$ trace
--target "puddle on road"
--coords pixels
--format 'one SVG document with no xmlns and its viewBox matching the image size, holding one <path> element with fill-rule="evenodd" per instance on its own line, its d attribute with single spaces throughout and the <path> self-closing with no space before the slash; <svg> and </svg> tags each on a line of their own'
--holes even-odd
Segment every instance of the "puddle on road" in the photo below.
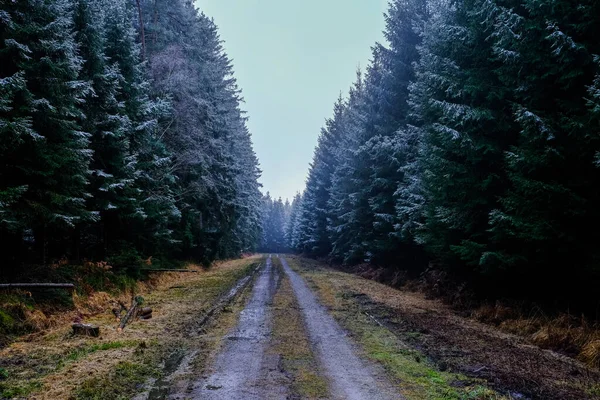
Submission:
<svg viewBox="0 0 600 400">
<path fill-rule="evenodd" d="M 165 360 L 162 377 L 155 381 L 152 389 L 148 395 L 147 400 L 161 400 L 167 398 L 171 385 L 170 378 L 181 365 L 185 355 L 184 351 L 177 351 L 172 354 Z"/>
</svg>

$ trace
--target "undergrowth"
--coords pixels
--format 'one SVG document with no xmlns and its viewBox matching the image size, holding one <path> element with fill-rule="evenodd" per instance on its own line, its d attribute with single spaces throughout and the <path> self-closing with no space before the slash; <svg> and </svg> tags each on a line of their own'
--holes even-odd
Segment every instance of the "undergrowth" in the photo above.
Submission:
<svg viewBox="0 0 600 400">
<path fill-rule="evenodd" d="M 600 368 L 600 326 L 596 323 L 592 323 L 584 316 L 577 317 L 566 313 L 561 313 L 557 315 L 549 315 L 538 307 L 531 308 L 515 306 L 511 307 L 498 302 L 494 304 L 485 304 L 474 310 L 472 314 L 478 321 L 498 326 L 501 330 L 527 338 L 530 342 L 542 348 L 554 350 L 578 359 L 593 368 Z"/>
<path fill-rule="evenodd" d="M 75 392 L 75 399 L 80 400 L 113 400 L 127 399 L 138 390 L 140 385 L 144 383 L 148 377 L 153 376 L 157 377 L 161 374 L 159 370 L 150 366 L 149 363 L 141 362 L 120 361 L 106 376 L 94 377 L 89 379 L 82 383 L 81 387 Z"/>
<path fill-rule="evenodd" d="M 75 310 L 91 315 L 100 310 L 104 310 L 107 299 L 135 291 L 139 282 L 148 280 L 148 273 L 141 270 L 142 266 L 149 268 L 168 268 L 180 266 L 178 262 L 153 259 L 142 260 L 134 253 L 111 258 L 110 262 L 85 262 L 81 264 L 71 264 L 66 260 L 60 260 L 49 267 L 27 266 L 21 276 L 11 278 L 23 282 L 40 282 L 75 283 L 75 292 L 59 289 L 37 289 L 0 291 L 0 348 L 5 346 L 18 336 L 44 330 L 54 325 L 53 315 Z"/>
</svg>

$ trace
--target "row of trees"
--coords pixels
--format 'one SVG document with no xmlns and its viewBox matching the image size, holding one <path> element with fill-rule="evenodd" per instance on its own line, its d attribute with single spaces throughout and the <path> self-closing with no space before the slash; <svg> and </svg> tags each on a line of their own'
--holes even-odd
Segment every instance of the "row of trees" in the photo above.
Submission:
<svg viewBox="0 0 600 400">
<path fill-rule="evenodd" d="M 120 255 L 190 258 L 207 263 L 218 257 L 227 257 L 254 249 L 260 239 L 261 196 L 257 180 L 260 173 L 241 105 L 240 93 L 213 21 L 197 11 L 190 0 L 131 1 L 127 0 L 1 0 L 0 9 L 0 221 L 1 260 L 4 272 L 24 264 L 47 264 L 56 259 L 104 259 Z"/>
<path fill-rule="evenodd" d="M 402 268 L 423 267 L 429 258 L 492 294 L 550 298 L 556 301 L 594 303 L 600 269 L 600 252 L 597 229 L 600 224 L 600 171 L 599 166 L 600 128 L 600 3 L 594 0 L 392 0 L 385 18 L 388 45 L 376 44 L 366 74 L 359 73 L 346 98 L 340 98 L 321 133 L 303 195 L 295 200 L 287 243 L 296 250 L 315 256 L 328 256 L 346 263 L 368 262 Z"/>
<path fill-rule="evenodd" d="M 260 252 L 279 253 L 289 251 L 289 247 L 287 243 L 286 233 L 286 229 L 289 223 L 292 206 L 287 199 L 284 203 L 281 198 L 275 200 L 271 197 L 269 192 L 263 197 L 262 216 L 262 236 L 259 248 Z"/>
</svg>

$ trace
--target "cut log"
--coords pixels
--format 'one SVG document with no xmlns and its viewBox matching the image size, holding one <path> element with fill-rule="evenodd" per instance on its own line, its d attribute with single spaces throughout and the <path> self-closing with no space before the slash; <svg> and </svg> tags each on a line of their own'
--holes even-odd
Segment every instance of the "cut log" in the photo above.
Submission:
<svg viewBox="0 0 600 400">
<path fill-rule="evenodd" d="M 74 284 L 62 283 L 11 283 L 7 284 L 0 284 L 0 289 L 67 289 L 74 290 Z"/>
<path fill-rule="evenodd" d="M 143 307 L 145 308 L 141 308 L 138 313 L 139 316 L 146 316 L 144 315 L 152 314 L 152 308 L 148 307 Z"/>
<path fill-rule="evenodd" d="M 180 269 L 157 269 L 143 268 L 145 269 L 141 269 L 141 271 L 150 272 L 148 273 L 157 272 L 168 272 L 187 273 L 196 273 L 200 272 L 198 270 Z"/>
<path fill-rule="evenodd" d="M 121 320 L 118 329 L 119 332 L 121 332 L 129 321 L 134 318 L 138 308 L 138 303 L 137 299 L 134 299 L 131 306 L 124 317 Z"/>
<path fill-rule="evenodd" d="M 94 337 L 98 337 L 100 333 L 100 331 L 99 327 L 94 325 L 88 324 L 79 323 L 75 323 L 73 324 L 72 325 L 73 333 L 77 335 L 90 336 Z"/>
</svg>

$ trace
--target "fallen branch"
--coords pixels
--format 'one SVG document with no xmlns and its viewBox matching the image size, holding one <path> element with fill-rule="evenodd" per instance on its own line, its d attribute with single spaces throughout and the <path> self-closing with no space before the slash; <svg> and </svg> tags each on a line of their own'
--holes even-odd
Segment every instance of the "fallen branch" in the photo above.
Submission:
<svg viewBox="0 0 600 400">
<path fill-rule="evenodd" d="M 145 316 L 151 314 L 152 314 L 152 308 L 148 307 L 143 307 L 145 308 L 141 308 L 138 313 L 139 316 Z"/>
<path fill-rule="evenodd" d="M 383 327 L 385 326 L 377 319 L 373 316 L 367 312 L 364 312 L 365 314 L 366 315 L 376 323 L 380 326 Z"/>
<path fill-rule="evenodd" d="M 141 269 L 141 271 L 150 272 L 168 272 L 187 273 L 196 273 L 200 272 L 198 270 L 180 269 L 157 269 L 143 268 L 145 269 Z"/>
<path fill-rule="evenodd" d="M 129 309 L 126 314 L 121 320 L 118 328 L 118 332 L 121 332 L 129 321 L 135 317 L 139 303 L 137 298 L 136 298 L 132 300 L 132 305 Z"/>
<path fill-rule="evenodd" d="M 10 283 L 8 284 L 0 284 L 0 289 L 31 289 L 35 288 L 44 289 L 74 289 L 74 284 L 62 283 Z"/>
</svg>

